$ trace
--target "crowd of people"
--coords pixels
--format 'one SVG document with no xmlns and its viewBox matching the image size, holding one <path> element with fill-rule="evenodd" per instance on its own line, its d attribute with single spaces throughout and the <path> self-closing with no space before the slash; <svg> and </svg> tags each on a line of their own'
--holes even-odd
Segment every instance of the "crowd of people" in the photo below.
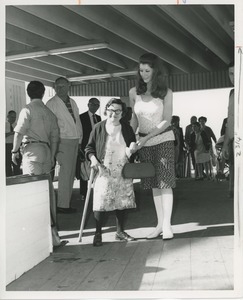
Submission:
<svg viewBox="0 0 243 300">
<path fill-rule="evenodd" d="M 124 178 L 122 171 L 125 164 L 134 161 L 134 157 L 141 162 L 151 162 L 155 169 L 155 177 L 141 178 L 141 185 L 143 189 L 151 189 L 157 217 L 157 225 L 154 229 L 146 238 L 151 239 L 161 236 L 163 240 L 173 238 L 171 219 L 173 204 L 173 190 L 176 186 L 176 178 L 185 177 L 185 162 L 191 164 L 195 171 L 195 180 L 211 179 L 212 173 L 212 167 L 215 163 L 215 157 L 213 149 L 213 142 L 217 143 L 215 135 L 210 127 L 206 126 L 207 118 L 192 116 L 189 124 L 186 128 L 184 137 L 180 122 L 180 117 L 173 115 L 173 91 L 166 85 L 163 66 L 157 56 L 151 53 L 145 53 L 139 58 L 136 85 L 129 90 L 130 108 L 118 98 L 111 98 L 105 106 L 105 121 L 96 113 L 100 106 L 99 100 L 94 97 L 90 98 L 87 112 L 80 114 L 76 103 L 69 95 L 69 80 L 63 77 L 57 78 L 54 85 L 56 94 L 45 105 L 42 100 L 45 92 L 45 86 L 40 81 L 32 81 L 28 84 L 27 92 L 31 102 L 21 110 L 16 124 L 16 112 L 8 111 L 6 126 L 6 176 L 18 175 L 22 173 L 32 175 L 51 174 L 57 162 L 60 167 L 58 178 L 57 198 L 52 186 L 51 190 L 52 196 L 51 211 L 53 222 L 56 222 L 56 214 L 73 214 L 77 210 L 71 206 L 71 199 L 74 181 L 75 177 L 80 180 L 80 195 L 84 201 L 86 195 L 90 169 L 94 168 L 95 176 L 93 184 L 93 209 L 96 226 L 93 242 L 94 246 L 102 246 L 102 226 L 103 214 L 108 211 L 114 211 L 116 216 L 116 229 L 115 239 L 125 241 L 131 241 L 135 239 L 124 231 L 124 217 L 127 209 L 135 208 L 136 204 L 132 178 Z M 225 137 L 222 152 L 224 157 L 230 161 L 230 173 L 232 177 L 233 141 L 233 91 L 230 95 L 228 122 L 224 133 Z M 231 176 L 230 185 L 230 192 L 232 197 L 233 188 Z M 232 78 L 232 66 L 230 66 L 230 78 Z"/>
</svg>

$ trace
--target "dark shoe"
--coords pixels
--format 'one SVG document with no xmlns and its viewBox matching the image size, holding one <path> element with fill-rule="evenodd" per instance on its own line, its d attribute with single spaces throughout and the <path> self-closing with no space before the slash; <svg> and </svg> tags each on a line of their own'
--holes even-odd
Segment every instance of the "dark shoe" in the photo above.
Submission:
<svg viewBox="0 0 243 300">
<path fill-rule="evenodd" d="M 117 239 L 115 240 L 126 241 L 134 241 L 135 239 L 136 238 L 132 237 L 125 232 L 119 232 L 121 233 L 116 233 L 115 238 Z"/>
<path fill-rule="evenodd" d="M 102 246 L 102 237 L 101 233 L 95 233 L 95 235 L 93 241 L 93 246 L 97 247 Z"/>
<path fill-rule="evenodd" d="M 67 214 L 76 213 L 77 210 L 76 209 L 71 207 L 67 208 L 57 207 L 57 213 L 62 213 Z"/>
</svg>

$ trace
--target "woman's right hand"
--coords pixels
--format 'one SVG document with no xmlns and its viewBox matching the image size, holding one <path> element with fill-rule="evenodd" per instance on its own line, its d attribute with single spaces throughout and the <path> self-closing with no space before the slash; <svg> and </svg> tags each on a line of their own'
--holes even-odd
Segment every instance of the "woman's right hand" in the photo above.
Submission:
<svg viewBox="0 0 243 300">
<path fill-rule="evenodd" d="M 91 165 L 91 169 L 92 168 L 97 171 L 98 171 L 98 167 L 100 166 L 100 163 L 94 155 L 90 158 L 91 163 L 90 167 Z"/>
</svg>

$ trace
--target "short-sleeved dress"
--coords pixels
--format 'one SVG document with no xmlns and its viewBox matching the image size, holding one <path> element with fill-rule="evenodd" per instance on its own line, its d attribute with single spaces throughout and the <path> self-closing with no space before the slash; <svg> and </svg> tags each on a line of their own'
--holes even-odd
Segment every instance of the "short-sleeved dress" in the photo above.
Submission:
<svg viewBox="0 0 243 300">
<path fill-rule="evenodd" d="M 175 175 L 174 145 L 175 136 L 172 129 L 156 136 L 152 138 L 147 141 L 144 147 L 139 150 L 139 157 L 142 162 L 152 162 L 155 168 L 156 172 L 155 177 L 151 178 L 146 178 L 141 180 L 142 187 L 145 189 L 158 188 L 162 189 L 169 188 L 173 188 L 176 186 Z M 164 104 L 163 106 L 163 100 L 159 98 L 153 98 L 149 101 L 144 101 L 140 95 L 137 95 L 135 101 L 134 107 L 134 111 L 138 119 L 139 132 L 143 134 L 149 134 L 158 124 L 162 122 Z"/>
<path fill-rule="evenodd" d="M 93 211 L 109 211 L 136 208 L 135 197 L 133 187 L 133 183 L 132 179 L 125 179 L 122 175 L 122 171 L 124 164 L 128 162 L 128 157 L 126 153 L 126 144 L 121 131 L 121 125 L 115 126 L 110 126 L 106 125 L 106 128 L 108 135 L 106 142 L 105 154 L 103 162 L 98 174 L 95 179 L 94 184 Z"/>
</svg>

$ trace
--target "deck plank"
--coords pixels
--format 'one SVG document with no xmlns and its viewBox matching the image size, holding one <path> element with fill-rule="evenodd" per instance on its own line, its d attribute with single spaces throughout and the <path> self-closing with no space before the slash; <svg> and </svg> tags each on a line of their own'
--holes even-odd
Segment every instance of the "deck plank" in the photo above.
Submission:
<svg viewBox="0 0 243 300">
<path fill-rule="evenodd" d="M 169 240 L 163 241 L 163 252 L 160 260 L 158 266 L 158 270 L 156 273 L 155 280 L 153 286 L 153 290 L 184 290 L 191 289 L 191 239 L 187 238 L 185 239 L 179 239 Z"/>
<path fill-rule="evenodd" d="M 141 241 L 138 246 L 136 250 L 131 258 L 129 263 L 123 273 L 119 281 L 115 287 L 115 290 L 152 290 L 154 279 L 155 274 L 158 268 L 158 264 L 162 252 L 163 244 L 161 240 L 156 240 L 152 241 Z"/>
<path fill-rule="evenodd" d="M 112 245 L 103 257 L 101 261 L 93 269 L 86 278 L 82 281 L 77 289 L 84 291 L 94 291 L 113 290 L 120 278 L 125 269 L 129 263 L 131 258 L 133 254 L 136 250 L 138 246 L 138 243 L 134 241 L 128 243 L 124 242 L 110 243 Z"/>
<path fill-rule="evenodd" d="M 228 279 L 228 283 L 232 290 L 234 287 L 234 267 L 233 263 L 234 259 L 234 238 L 233 236 L 229 236 L 227 237 L 217 237 L 218 246 L 220 250 L 221 255 L 223 260 L 226 272 L 226 275 Z"/>
<path fill-rule="evenodd" d="M 232 290 L 232 284 L 230 284 L 229 278 L 225 268 L 225 262 L 221 254 L 221 251 L 218 242 L 217 237 L 207 237 L 203 238 L 193 238 L 192 241 L 191 253 L 192 261 L 192 289 L 209 290 Z"/>
<path fill-rule="evenodd" d="M 99 265 L 103 258 L 110 249 L 112 244 L 107 244 L 106 247 L 95 248 L 91 245 L 86 245 L 78 246 L 78 251 L 76 250 L 77 246 L 71 246 L 66 248 L 68 251 L 65 256 L 58 255 L 53 259 L 52 263 L 57 264 L 58 271 L 52 276 L 51 280 L 46 282 L 40 289 L 42 291 L 68 291 L 75 290 L 78 284 L 86 279 L 93 270 Z M 61 265 L 61 270 L 60 268 L 58 265 Z M 62 253 L 65 254 L 65 252 Z"/>
</svg>

